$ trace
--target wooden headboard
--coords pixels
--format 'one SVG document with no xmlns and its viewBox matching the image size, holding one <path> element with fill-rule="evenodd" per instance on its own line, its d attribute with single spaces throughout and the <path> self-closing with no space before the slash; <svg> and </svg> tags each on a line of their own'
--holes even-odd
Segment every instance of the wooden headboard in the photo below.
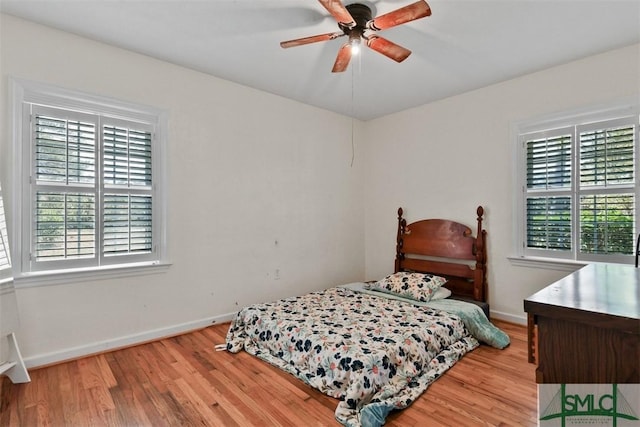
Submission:
<svg viewBox="0 0 640 427">
<path fill-rule="evenodd" d="M 483 206 L 478 206 L 477 211 L 477 233 L 475 238 L 468 226 L 453 221 L 440 219 L 425 219 L 408 224 L 403 217 L 403 208 L 398 208 L 398 223 L 395 268 L 395 272 L 404 271 L 411 271 L 436 274 L 447 278 L 449 282 L 444 286 L 452 291 L 452 295 L 477 301 L 486 302 L 488 297 L 487 292 L 486 269 L 487 265 L 486 246 L 486 232 L 482 227 Z"/>
</svg>

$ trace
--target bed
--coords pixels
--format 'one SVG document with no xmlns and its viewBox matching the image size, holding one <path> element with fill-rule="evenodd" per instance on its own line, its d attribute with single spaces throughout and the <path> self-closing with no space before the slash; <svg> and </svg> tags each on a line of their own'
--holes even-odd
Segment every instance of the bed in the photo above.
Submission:
<svg viewBox="0 0 640 427">
<path fill-rule="evenodd" d="M 352 283 L 273 302 L 253 305 L 244 308 L 236 315 L 229 328 L 225 348 L 231 352 L 246 351 L 294 375 L 325 394 L 339 399 L 335 413 L 336 419 L 345 426 L 382 426 L 389 412 L 407 407 L 460 358 L 483 342 L 498 348 L 505 348 L 509 343 L 509 337 L 490 322 L 485 314 L 487 293 L 486 280 L 486 233 L 482 226 L 483 207 L 477 207 L 477 235 L 473 236 L 470 228 L 453 220 L 427 219 L 408 224 L 399 208 L 394 272 L 377 281 Z"/>
</svg>

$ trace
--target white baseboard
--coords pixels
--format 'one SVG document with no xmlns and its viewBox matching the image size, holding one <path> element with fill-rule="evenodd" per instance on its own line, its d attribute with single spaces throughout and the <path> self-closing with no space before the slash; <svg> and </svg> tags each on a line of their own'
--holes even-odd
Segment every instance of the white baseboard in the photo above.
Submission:
<svg viewBox="0 0 640 427">
<path fill-rule="evenodd" d="M 29 369 L 58 363 L 109 351 L 177 335 L 209 326 L 213 324 L 228 322 L 234 318 L 236 313 L 234 312 L 222 315 L 157 329 L 104 341 L 102 341 L 49 353 L 30 356 L 24 359 L 25 366 Z M 517 324 L 526 325 L 527 321 L 525 316 L 519 316 L 508 313 L 491 310 L 491 317 L 500 320 L 506 321 Z"/>
<path fill-rule="evenodd" d="M 526 316 L 520 316 L 502 312 L 491 310 L 490 313 L 492 319 L 497 319 L 516 324 L 527 325 L 527 320 Z"/>
<path fill-rule="evenodd" d="M 156 340 L 185 333 L 212 325 L 231 321 L 235 316 L 236 312 L 198 320 L 130 335 L 71 348 L 61 350 L 49 353 L 30 356 L 23 360 L 27 368 L 35 368 L 58 363 L 92 355 Z"/>
</svg>

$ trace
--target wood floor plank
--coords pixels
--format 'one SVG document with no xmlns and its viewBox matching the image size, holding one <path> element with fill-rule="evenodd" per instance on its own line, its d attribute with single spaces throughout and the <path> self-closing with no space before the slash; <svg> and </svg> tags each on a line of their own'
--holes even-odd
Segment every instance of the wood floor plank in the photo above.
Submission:
<svg viewBox="0 0 640 427">
<path fill-rule="evenodd" d="M 218 411 L 214 411 L 212 407 L 204 401 L 201 395 L 197 394 L 185 378 L 181 378 L 169 383 L 168 386 L 170 392 L 187 412 L 189 415 L 189 419 L 193 420 L 196 425 L 218 425 L 222 426 L 229 425 L 229 421 L 233 422 L 234 427 L 237 424 L 227 416 L 222 416 Z"/>
<path fill-rule="evenodd" d="M 52 408 L 64 407 L 65 394 L 69 394 L 70 388 L 68 376 L 65 377 L 63 372 L 66 371 L 62 365 L 57 365 L 48 370 L 47 369 L 48 379 L 48 391 L 47 395 L 48 401 L 48 406 Z M 50 416 L 51 424 L 55 426 L 64 425 L 66 424 L 64 411 L 51 410 L 48 415 Z"/>
<path fill-rule="evenodd" d="M 260 389 L 255 383 L 247 392 L 240 390 L 236 385 L 235 378 L 227 376 L 227 374 L 219 369 L 215 369 L 210 372 L 210 378 L 211 384 L 226 398 L 231 405 L 241 408 L 239 409 L 253 424 L 266 426 L 279 425 L 277 419 L 270 411 L 266 410 L 263 400 L 262 393 L 256 392 Z M 271 397 L 266 396 L 267 400 Z"/>
<path fill-rule="evenodd" d="M 102 379 L 102 383 L 108 388 L 116 386 L 117 384 L 109 365 L 105 354 L 100 354 L 96 356 L 97 369 L 99 370 Z M 143 346 L 139 346 L 139 348 L 144 348 Z"/>
<path fill-rule="evenodd" d="M 59 393 L 65 393 L 64 399 L 66 404 L 68 401 L 69 407 L 64 406 L 65 420 L 70 420 L 71 424 L 78 426 L 82 425 L 82 422 L 86 422 L 88 403 L 89 396 L 83 386 L 79 368 L 77 363 L 64 363 L 68 377 L 68 383 L 69 389 L 61 389 Z"/>
<path fill-rule="evenodd" d="M 180 378 L 181 374 L 172 367 L 176 360 L 172 358 L 172 363 L 162 363 L 162 353 L 166 353 L 166 349 L 164 345 L 160 348 L 153 346 L 138 346 L 131 349 L 131 356 L 133 365 L 137 367 L 140 371 L 140 381 L 151 383 L 159 393 L 164 393 L 168 392 L 166 385 L 168 382 Z"/>
<path fill-rule="evenodd" d="M 14 385 L 6 378 L 0 377 L 0 426 L 107 426 L 111 427 L 195 425 L 206 426 L 340 426 L 333 416 L 338 401 L 308 386 L 304 382 L 245 352 L 235 354 L 215 351 L 215 345 L 224 342 L 229 324 L 216 324 L 199 331 L 31 371 L 31 383 Z M 427 391 L 405 410 L 392 412 L 387 419 L 387 427 L 427 426 L 537 426 L 537 388 L 535 382 L 535 366 L 527 363 L 527 342 L 526 327 L 495 321 L 511 337 L 511 345 L 502 351 L 483 345 L 468 354 L 429 387 Z"/>
<path fill-rule="evenodd" d="M 19 425 L 19 419 L 18 410 L 20 401 L 18 395 L 20 391 L 17 387 L 13 387 L 9 380 L 5 381 L 0 381 L 0 426 L 6 426 Z"/>
<path fill-rule="evenodd" d="M 90 389 L 94 387 L 99 386 L 104 383 L 104 378 L 101 374 L 101 370 L 98 361 L 98 356 L 94 357 L 80 359 L 76 362 L 78 366 L 82 380 L 82 384 L 85 389 Z"/>
<path fill-rule="evenodd" d="M 145 386 L 148 382 L 142 368 L 137 367 L 131 363 L 132 360 L 130 354 L 132 349 L 124 349 L 124 350 L 111 353 L 108 355 L 107 359 L 117 385 L 109 390 L 118 410 L 118 416 L 124 422 L 129 418 L 131 424 L 138 425 L 152 425 L 153 422 L 163 420 L 156 405 L 152 405 Z"/>
</svg>

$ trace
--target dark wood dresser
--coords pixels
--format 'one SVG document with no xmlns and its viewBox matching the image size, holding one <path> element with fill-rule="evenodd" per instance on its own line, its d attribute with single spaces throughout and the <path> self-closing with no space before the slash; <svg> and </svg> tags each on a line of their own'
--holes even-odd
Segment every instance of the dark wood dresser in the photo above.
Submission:
<svg viewBox="0 0 640 427">
<path fill-rule="evenodd" d="M 524 309 L 528 315 L 529 361 L 537 364 L 536 383 L 607 383 L 640 383 L 640 270 L 630 266 L 615 264 L 590 264 L 545 288 L 524 300 Z"/>
</svg>

